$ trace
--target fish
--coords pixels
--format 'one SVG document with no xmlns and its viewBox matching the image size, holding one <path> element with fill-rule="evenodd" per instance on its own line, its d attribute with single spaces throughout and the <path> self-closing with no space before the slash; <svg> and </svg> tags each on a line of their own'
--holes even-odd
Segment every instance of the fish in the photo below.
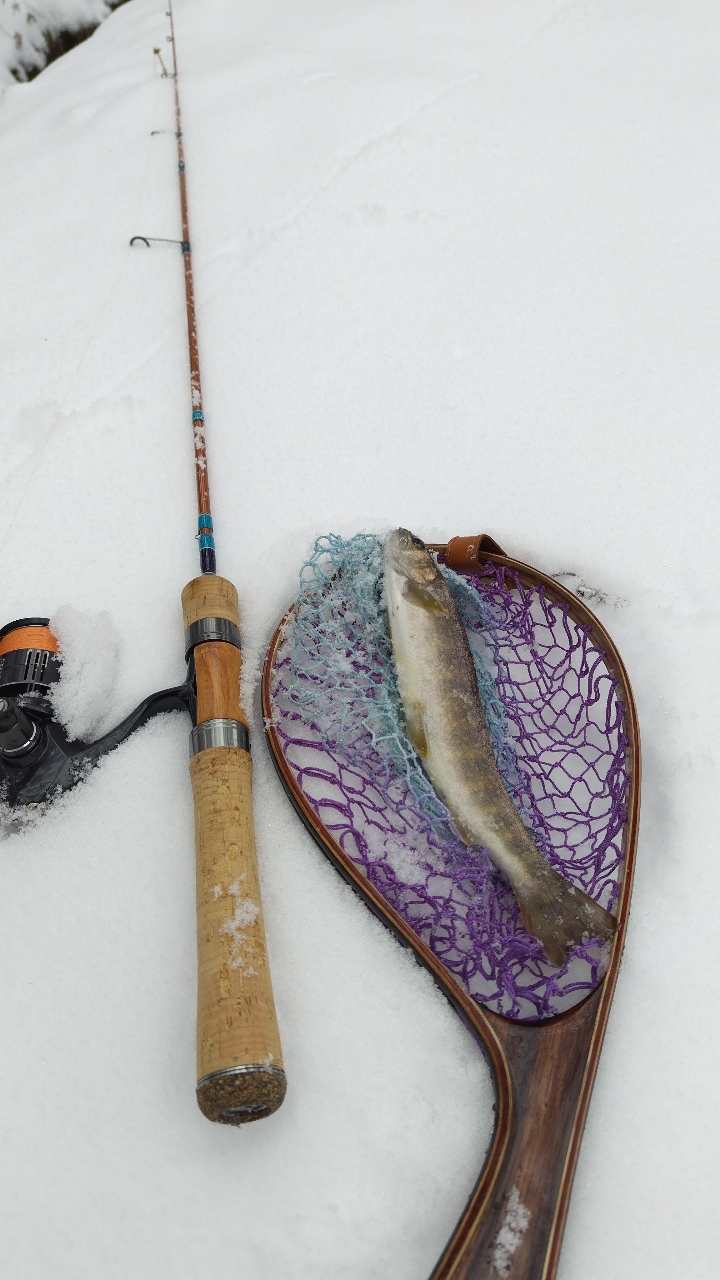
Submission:
<svg viewBox="0 0 720 1280">
<path fill-rule="evenodd" d="M 616 922 L 612 915 L 548 864 L 518 813 L 498 771 L 479 695 L 476 673 L 467 635 L 446 581 L 422 540 L 400 527 L 386 537 L 383 552 L 384 595 L 399 694 L 410 741 L 433 788 L 449 812 L 461 840 L 468 846 L 482 846 L 515 893 L 527 933 L 538 939 L 549 962 L 562 967 L 573 947 L 597 939 L 606 944 L 613 938 Z"/>
</svg>

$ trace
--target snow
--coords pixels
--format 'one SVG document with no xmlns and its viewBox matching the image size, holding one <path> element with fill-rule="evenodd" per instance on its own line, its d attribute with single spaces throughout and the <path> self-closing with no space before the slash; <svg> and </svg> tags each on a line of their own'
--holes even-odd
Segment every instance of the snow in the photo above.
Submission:
<svg viewBox="0 0 720 1280">
<path fill-rule="evenodd" d="M 49 690 L 56 717 L 63 725 L 71 738 L 92 742 L 114 727 L 113 695 L 120 655 L 120 638 L 111 614 L 107 611 L 90 615 L 65 604 L 50 617 L 50 628 L 57 639 L 62 657 L 61 680 Z"/>
<path fill-rule="evenodd" d="M 239 968 L 247 976 L 255 973 L 251 966 L 251 962 L 244 945 L 247 941 L 247 935 L 243 930 L 254 923 L 261 908 L 248 897 L 243 898 L 241 882 L 244 878 L 244 874 L 228 888 L 228 894 L 235 899 L 235 907 L 232 917 L 221 926 L 220 932 L 229 935 L 233 941 L 230 958 L 230 968 Z"/>
<path fill-rule="evenodd" d="M 29 74 L 35 74 L 47 64 L 47 33 L 53 35 L 64 30 L 78 31 L 98 24 L 106 19 L 114 6 L 104 0 L 36 0 L 31 4 L 26 0 L 0 0 L 0 85 L 12 85 L 16 79 L 25 80 Z"/>
<path fill-rule="evenodd" d="M 497 1276 L 504 1280 L 511 1275 L 512 1259 L 530 1222 L 532 1215 L 526 1206 L 521 1203 L 517 1187 L 513 1186 L 509 1194 L 503 1219 L 492 1248 L 492 1266 Z"/>
<path fill-rule="evenodd" d="M 218 570 L 239 586 L 248 670 L 254 676 L 316 534 L 407 527 L 432 541 L 484 529 L 520 559 L 577 579 L 619 644 L 636 691 L 644 743 L 643 821 L 629 938 L 582 1147 L 558 1280 L 709 1280 L 716 1272 L 718 979 L 716 790 L 718 292 L 716 6 L 708 0 L 309 0 L 177 1 L 176 15 Z M 275 1116 L 238 1131 L 208 1124 L 194 1105 L 194 859 L 185 720 L 178 714 L 151 723 L 28 829 L 9 833 L 0 847 L 0 970 L 3 1167 L 0 1272 L 10 1280 L 158 1279 L 407 1280 L 428 1274 L 475 1180 L 492 1124 L 490 1085 L 478 1050 L 427 977 L 378 925 L 313 846 L 282 794 L 265 752 L 255 691 L 255 801 L 263 902 L 289 1082 L 287 1101 Z M 180 589 L 198 570 L 181 257 L 174 245 L 128 248 L 132 234 L 179 236 L 171 90 L 152 55 L 168 31 L 161 1 L 130 0 L 84 44 L 0 98 L 3 405 L 0 477 L 2 617 L 63 616 L 75 673 L 95 654 L 63 712 L 77 725 L 114 724 L 149 692 L 183 677 Z"/>
</svg>

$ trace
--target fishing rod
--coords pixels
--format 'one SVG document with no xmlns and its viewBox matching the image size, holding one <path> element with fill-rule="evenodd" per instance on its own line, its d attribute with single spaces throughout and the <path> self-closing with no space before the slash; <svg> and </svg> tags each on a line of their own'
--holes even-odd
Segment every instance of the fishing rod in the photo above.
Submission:
<svg viewBox="0 0 720 1280">
<path fill-rule="evenodd" d="M 214 575 L 216 571 L 216 560 L 210 500 L 197 334 L 197 330 L 187 194 L 186 168 L 184 151 L 181 110 L 178 85 L 178 70 L 172 0 L 168 0 L 168 15 L 170 22 L 170 37 L 173 60 L 173 80 L 182 236 L 181 246 L 183 257 L 188 333 L 193 434 L 198 506 L 198 535 L 202 575 Z"/>
<path fill-rule="evenodd" d="M 200 574 L 181 591 L 187 673 L 184 684 L 152 694 L 112 731 L 94 743 L 71 741 L 56 716 L 51 693 L 61 674 L 61 654 L 46 617 L 20 618 L 0 630 L 0 782 L 8 806 L 41 806 L 86 777 L 88 768 L 159 713 L 180 709 L 191 714 L 190 770 L 195 816 L 198 954 L 197 1101 L 202 1113 L 211 1120 L 235 1126 L 273 1113 L 283 1101 L 286 1085 L 265 940 L 252 813 L 252 771 L 248 723 L 240 702 L 241 643 L 237 590 L 230 581 L 217 575 L 200 371 L 182 123 L 172 0 L 167 0 L 172 52 L 173 79 L 188 337 L 191 414 L 197 492 Z M 150 237 L 132 237 L 149 245 Z"/>
</svg>

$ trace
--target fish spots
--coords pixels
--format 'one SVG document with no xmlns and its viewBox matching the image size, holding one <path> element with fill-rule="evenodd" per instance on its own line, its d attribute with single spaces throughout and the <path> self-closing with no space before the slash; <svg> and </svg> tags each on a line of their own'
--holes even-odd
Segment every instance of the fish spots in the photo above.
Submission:
<svg viewBox="0 0 720 1280">
<path fill-rule="evenodd" d="M 452 689 L 451 695 L 454 700 L 462 704 L 470 712 L 474 711 L 476 707 L 476 700 L 471 694 L 459 688 Z"/>
</svg>

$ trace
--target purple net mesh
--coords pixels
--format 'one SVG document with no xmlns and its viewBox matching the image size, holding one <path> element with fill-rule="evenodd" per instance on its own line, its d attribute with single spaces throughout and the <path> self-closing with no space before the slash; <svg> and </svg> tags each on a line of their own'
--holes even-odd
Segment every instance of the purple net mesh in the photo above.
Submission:
<svg viewBox="0 0 720 1280">
<path fill-rule="evenodd" d="M 382 601 L 382 545 L 368 534 L 345 541 L 332 535 L 317 540 L 314 557 L 303 567 L 300 592 L 277 649 L 271 683 L 272 718 L 285 759 L 325 829 L 472 996 L 496 1012 L 518 1020 L 547 1019 L 571 1007 L 595 987 L 604 974 L 608 956 L 598 941 L 575 947 L 562 969 L 549 964 L 538 942 L 524 928 L 514 894 L 482 848 L 468 848 L 455 832 L 451 817 L 435 795 L 405 734 Z M 550 599 L 542 586 L 524 586 L 516 573 L 490 565 L 482 574 L 465 577 L 443 570 L 466 628 L 476 666 L 479 690 L 499 770 L 521 817 L 548 861 L 609 911 L 616 905 L 622 867 L 629 757 L 616 681 L 585 625 L 571 618 L 568 605 Z"/>
</svg>

